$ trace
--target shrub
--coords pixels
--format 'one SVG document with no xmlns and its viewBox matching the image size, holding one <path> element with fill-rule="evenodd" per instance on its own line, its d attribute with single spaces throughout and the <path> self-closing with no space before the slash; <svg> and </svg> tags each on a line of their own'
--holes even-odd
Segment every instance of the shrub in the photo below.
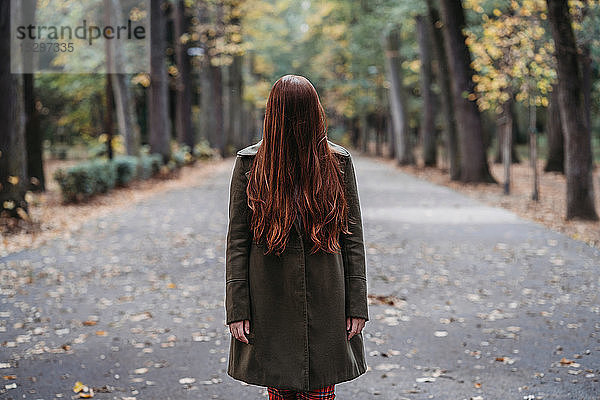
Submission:
<svg viewBox="0 0 600 400">
<path fill-rule="evenodd" d="M 187 145 L 178 145 L 178 147 L 174 149 L 172 154 L 172 158 L 177 168 L 186 165 L 195 163 L 194 157 L 191 152 L 191 148 Z"/>
<path fill-rule="evenodd" d="M 84 162 L 68 168 L 67 170 L 59 169 L 54 173 L 54 178 L 59 184 L 61 188 L 63 199 L 68 202 L 85 200 L 97 193 L 107 192 L 116 185 L 117 174 L 115 164 L 106 160 L 93 160 Z"/>
<path fill-rule="evenodd" d="M 86 161 L 66 169 L 58 169 L 53 176 L 61 188 L 62 195 L 64 202 L 73 202 L 86 200 L 95 194 L 108 192 L 116 186 L 125 186 L 135 179 L 147 179 L 159 173 L 163 165 L 162 156 L 156 152 L 152 154 L 144 154 L 140 157 L 121 155 L 116 156 L 113 160 L 97 159 Z"/>
<path fill-rule="evenodd" d="M 113 159 L 113 163 L 115 163 L 117 176 L 116 181 L 117 186 L 127 186 L 127 184 L 138 177 L 138 168 L 140 163 L 140 159 L 138 157 L 126 155 L 118 155 Z"/>
<path fill-rule="evenodd" d="M 193 153 L 193 158 L 198 159 L 209 159 L 215 157 L 216 153 L 215 149 L 211 148 L 207 140 L 203 139 L 194 146 Z"/>
<path fill-rule="evenodd" d="M 95 179 L 94 183 L 95 187 L 95 193 L 105 193 L 107 192 L 116 186 L 117 178 L 116 164 L 114 162 L 107 160 L 92 160 L 90 163 L 90 172 Z"/>
<path fill-rule="evenodd" d="M 158 173 L 163 163 L 162 155 L 158 153 L 153 153 L 151 154 L 143 154 L 140 158 L 138 166 L 138 177 L 142 179 L 148 179 Z"/>
</svg>

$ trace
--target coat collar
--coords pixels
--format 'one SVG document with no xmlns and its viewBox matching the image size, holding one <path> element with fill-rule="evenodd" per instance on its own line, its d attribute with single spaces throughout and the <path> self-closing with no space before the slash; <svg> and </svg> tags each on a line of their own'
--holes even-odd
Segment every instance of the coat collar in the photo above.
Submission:
<svg viewBox="0 0 600 400">
<path fill-rule="evenodd" d="M 258 150 L 262 142 L 261 138 L 259 141 L 238 151 L 236 155 L 245 156 L 254 156 Z M 346 157 L 351 156 L 347 149 L 342 146 L 335 143 L 327 139 L 327 142 L 331 150 L 339 154 L 346 156 Z"/>
<path fill-rule="evenodd" d="M 262 138 L 259 141 L 238 151 L 236 155 L 245 156 L 254 156 L 262 142 Z M 350 157 L 350 152 L 342 146 L 335 143 L 327 139 L 327 142 L 331 150 L 346 157 Z M 297 220 L 295 220 L 293 224 L 297 232 L 301 237 L 301 230 Z M 245 173 L 246 178 L 249 178 L 250 170 Z"/>
</svg>

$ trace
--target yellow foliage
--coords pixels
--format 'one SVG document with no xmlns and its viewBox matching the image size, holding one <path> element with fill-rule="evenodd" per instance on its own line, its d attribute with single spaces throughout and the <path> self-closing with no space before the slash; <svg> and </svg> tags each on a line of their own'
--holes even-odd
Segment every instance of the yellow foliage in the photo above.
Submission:
<svg viewBox="0 0 600 400">
<path fill-rule="evenodd" d="M 345 35 L 346 31 L 346 25 L 344 24 L 337 24 L 333 25 L 328 25 L 323 27 L 323 34 L 335 40 L 339 39 Z"/>
<path fill-rule="evenodd" d="M 134 75 L 131 80 L 131 81 L 134 85 L 136 84 L 140 84 L 144 87 L 149 87 L 150 83 L 150 79 L 149 74 L 145 73 L 139 73 L 141 74 Z"/>
<path fill-rule="evenodd" d="M 495 109 L 510 98 L 509 93 L 515 92 L 517 101 L 526 101 L 531 97 L 539 97 L 536 101 L 540 105 L 546 105 L 545 96 L 555 78 L 553 55 L 553 44 L 551 40 L 546 40 L 545 31 L 541 23 L 545 16 L 546 5 L 544 0 L 511 0 L 510 5 L 514 13 L 506 16 L 498 9 L 493 10 L 494 19 L 491 19 L 484 14 L 482 18 L 482 29 L 479 35 L 466 29 L 467 38 L 466 42 L 473 56 L 472 68 L 478 73 L 472 76 L 476 91 L 479 95 L 477 103 L 480 109 Z M 465 7 L 475 9 L 480 6 L 480 0 L 465 0 Z"/>
</svg>

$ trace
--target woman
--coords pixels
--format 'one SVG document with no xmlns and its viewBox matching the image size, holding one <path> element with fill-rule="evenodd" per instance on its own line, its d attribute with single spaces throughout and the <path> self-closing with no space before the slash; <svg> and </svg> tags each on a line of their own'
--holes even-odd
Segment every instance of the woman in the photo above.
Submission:
<svg viewBox="0 0 600 400">
<path fill-rule="evenodd" d="M 315 89 L 306 78 L 287 74 L 274 84 L 268 98 L 264 122 L 263 137 L 260 141 L 237 152 L 230 188 L 228 232 L 226 242 L 226 321 L 232 335 L 227 373 L 234 378 L 252 384 L 268 387 L 269 399 L 335 399 L 334 384 L 357 378 L 366 371 L 362 330 L 368 318 L 366 266 L 360 206 L 352 158 L 346 149 L 328 140 L 324 112 Z"/>
</svg>

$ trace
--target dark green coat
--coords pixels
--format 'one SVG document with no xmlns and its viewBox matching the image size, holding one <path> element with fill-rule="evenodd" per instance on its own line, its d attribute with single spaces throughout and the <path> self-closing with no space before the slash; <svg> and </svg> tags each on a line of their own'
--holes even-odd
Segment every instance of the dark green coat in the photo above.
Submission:
<svg viewBox="0 0 600 400">
<path fill-rule="evenodd" d="M 311 243 L 303 236 L 297 220 L 292 229 L 286 249 L 278 256 L 273 254 L 265 255 L 263 245 L 252 240 L 249 226 L 250 210 L 247 204 L 246 189 L 250 165 L 262 140 L 237 152 L 231 180 L 229 203 L 229 223 L 226 244 L 226 324 L 246 319 L 250 320 L 249 345 L 231 337 L 228 374 L 234 378 L 251 384 L 307 391 L 353 379 L 367 371 L 362 333 L 347 341 L 346 317 L 368 318 L 365 248 L 363 243 L 362 220 L 354 168 L 350 153 L 341 146 L 328 141 L 330 148 L 343 162 L 344 181 L 350 218 L 359 223 L 349 225 L 350 234 L 340 234 L 341 254 L 320 252 L 310 255 Z"/>
</svg>

